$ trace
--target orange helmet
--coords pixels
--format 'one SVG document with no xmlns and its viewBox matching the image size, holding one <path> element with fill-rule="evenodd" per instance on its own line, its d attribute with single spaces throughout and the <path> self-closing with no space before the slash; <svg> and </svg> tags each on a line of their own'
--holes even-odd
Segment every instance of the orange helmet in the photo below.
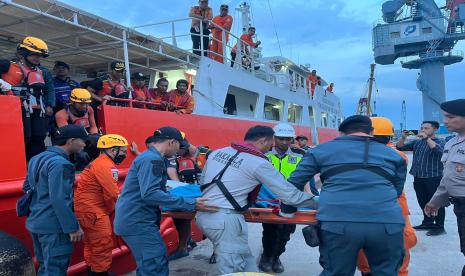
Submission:
<svg viewBox="0 0 465 276">
<path fill-rule="evenodd" d="M 373 135 L 378 136 L 393 136 L 394 134 L 394 126 L 392 122 L 387 118 L 383 117 L 371 117 L 372 124 L 373 128 Z"/>
</svg>

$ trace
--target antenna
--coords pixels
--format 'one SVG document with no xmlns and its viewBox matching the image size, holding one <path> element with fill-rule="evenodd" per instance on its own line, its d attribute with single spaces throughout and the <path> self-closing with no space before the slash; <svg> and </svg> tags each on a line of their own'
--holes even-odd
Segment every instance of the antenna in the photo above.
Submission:
<svg viewBox="0 0 465 276">
<path fill-rule="evenodd" d="M 401 120 L 400 127 L 402 133 L 405 129 L 406 131 L 406 102 L 404 99 L 402 102 Z"/>
</svg>

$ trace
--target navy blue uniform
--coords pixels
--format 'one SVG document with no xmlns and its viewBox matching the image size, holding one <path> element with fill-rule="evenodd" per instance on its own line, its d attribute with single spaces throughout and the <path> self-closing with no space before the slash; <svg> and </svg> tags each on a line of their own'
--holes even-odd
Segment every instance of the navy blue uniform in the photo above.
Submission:
<svg viewBox="0 0 465 276">
<path fill-rule="evenodd" d="M 195 205 L 195 198 L 185 198 L 173 196 L 166 192 L 166 186 L 167 176 L 166 172 L 167 164 L 167 159 L 162 156 L 154 147 L 150 147 L 135 159 L 132 164 L 125 181 L 122 193 L 116 204 L 114 227 L 115 233 L 121 236 L 130 248 L 137 263 L 137 276 L 150 275 L 168 275 L 169 273 L 166 255 L 166 248 L 159 231 L 159 222 L 161 218 L 160 206 L 176 210 L 185 211 L 194 211 Z"/>
<path fill-rule="evenodd" d="M 38 275 L 65 275 L 68 268 L 71 254 L 73 250 L 73 246 L 70 240 L 69 233 L 76 232 L 79 228 L 78 222 L 73 212 L 73 188 L 75 172 L 73 164 L 69 161 L 68 156 L 63 150 L 57 147 L 50 147 L 44 152 L 32 158 L 29 163 L 27 176 L 24 185 L 23 190 L 27 190 L 32 185 L 35 189 L 30 206 L 30 214 L 27 219 L 26 226 L 32 236 L 34 244 L 34 253 L 40 265 Z"/>
<path fill-rule="evenodd" d="M 393 183 L 377 174 L 365 169 L 360 169 L 349 171 L 329 177 L 324 181 L 321 192 L 317 217 L 321 224 L 320 263 L 324 269 L 321 275 L 354 275 L 358 253 L 360 249 L 364 249 L 368 259 L 373 275 L 396 275 L 403 258 L 403 233 L 404 221 L 397 197 L 402 193 L 407 171 L 406 164 L 402 157 L 391 148 L 378 142 L 370 141 L 368 137 L 350 136 L 342 136 L 308 151 L 288 180 L 301 189 L 316 173 L 323 173 L 336 166 L 344 164 L 365 164 L 380 167 L 394 177 Z"/>
</svg>

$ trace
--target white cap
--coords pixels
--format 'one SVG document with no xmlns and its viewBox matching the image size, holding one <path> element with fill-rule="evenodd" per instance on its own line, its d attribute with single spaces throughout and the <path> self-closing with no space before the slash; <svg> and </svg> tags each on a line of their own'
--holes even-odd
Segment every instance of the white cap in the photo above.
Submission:
<svg viewBox="0 0 465 276">
<path fill-rule="evenodd" d="M 295 136 L 295 131 L 293 127 L 289 124 L 285 123 L 280 123 L 273 128 L 276 137 L 283 137 L 294 138 Z"/>
</svg>

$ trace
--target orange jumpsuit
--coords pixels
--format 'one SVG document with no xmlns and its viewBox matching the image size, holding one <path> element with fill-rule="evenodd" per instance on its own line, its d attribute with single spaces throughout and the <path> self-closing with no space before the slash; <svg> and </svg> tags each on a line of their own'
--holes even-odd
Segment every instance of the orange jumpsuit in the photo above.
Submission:
<svg viewBox="0 0 465 276">
<path fill-rule="evenodd" d="M 249 54 L 248 48 L 246 47 L 247 45 L 256 49 L 257 45 L 253 40 L 252 36 L 248 34 L 243 34 L 242 36 L 241 34 L 240 40 L 242 40 L 242 43 L 241 48 L 244 50 L 241 52 Z M 237 51 L 237 46 L 238 46 L 237 44 L 233 47 L 232 52 L 232 53 L 236 53 Z M 244 45 L 244 41 L 246 45 Z"/>
<path fill-rule="evenodd" d="M 307 87 L 311 89 L 311 94 L 313 98 L 314 95 L 314 91 L 315 93 L 316 86 L 318 82 L 318 76 L 316 75 L 309 75 L 307 79 Z"/>
<path fill-rule="evenodd" d="M 405 254 L 403 262 L 401 268 L 399 269 L 398 276 L 408 276 L 408 267 L 410 259 L 410 249 L 414 247 L 417 243 L 417 239 L 415 230 L 412 226 L 409 219 L 409 214 L 410 214 L 405 193 L 403 193 L 398 197 L 398 202 L 402 210 L 405 222 L 404 233 L 404 244 Z M 362 249 L 359 253 L 357 265 L 360 271 L 364 273 L 370 273 L 370 268 L 367 259 Z M 408 158 L 406 154 L 402 152 L 395 150 L 405 159 L 408 163 Z M 388 144 L 388 146 L 395 148 L 394 144 Z"/>
<path fill-rule="evenodd" d="M 172 90 L 164 96 L 164 101 L 171 103 L 175 106 L 175 109 L 169 111 L 174 111 L 178 110 L 180 113 L 187 114 L 191 114 L 193 111 L 195 103 L 194 101 L 194 97 L 193 97 L 186 92 L 180 95 L 177 91 L 178 90 Z"/>
<path fill-rule="evenodd" d="M 210 50 L 217 54 L 210 54 L 210 58 L 211 58 L 223 64 L 223 46 L 222 35 L 223 31 L 213 26 L 212 33 L 213 38 L 211 43 Z M 233 20 L 232 16 L 228 15 L 224 16 L 217 16 L 213 18 L 213 22 L 217 25 L 221 27 L 229 32 L 232 26 Z M 225 44 L 227 44 L 229 39 L 229 34 L 225 32 Z"/>
<path fill-rule="evenodd" d="M 113 160 L 109 158 L 106 154 L 102 153 L 81 173 L 76 188 L 74 196 L 74 210 L 80 225 L 85 233 L 84 238 L 84 258 L 87 265 L 90 266 L 93 272 L 104 272 L 110 269 L 112 262 L 112 251 L 114 244 L 112 226 L 110 218 L 114 212 L 117 199 L 119 194 L 118 183 L 118 171 Z"/>
</svg>

